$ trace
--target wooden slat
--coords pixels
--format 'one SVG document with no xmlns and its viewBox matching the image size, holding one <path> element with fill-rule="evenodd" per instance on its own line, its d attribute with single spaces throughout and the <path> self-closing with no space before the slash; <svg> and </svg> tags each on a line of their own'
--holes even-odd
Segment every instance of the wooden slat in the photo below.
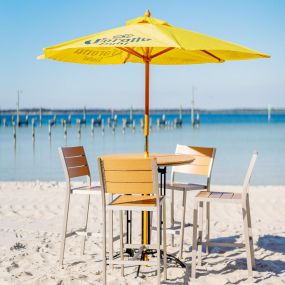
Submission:
<svg viewBox="0 0 285 285">
<path fill-rule="evenodd" d="M 111 205 L 130 206 L 147 206 L 145 205 L 151 206 L 155 206 L 156 202 L 156 198 L 155 198 L 151 196 L 144 196 L 126 195 L 121 195 L 112 202 Z"/>
<path fill-rule="evenodd" d="M 127 158 L 129 159 L 113 158 L 102 158 L 103 162 L 104 170 L 135 170 L 151 170 L 152 168 L 152 159 L 147 158 L 143 159 Z"/>
<path fill-rule="evenodd" d="M 200 192 L 195 196 L 197 197 L 204 198 L 208 198 L 210 196 L 211 192 L 206 191 L 202 191 Z"/>
<path fill-rule="evenodd" d="M 213 148 L 195 147 L 183 145 L 177 145 L 176 150 L 176 154 L 186 154 L 190 155 L 194 157 L 194 161 L 186 165 L 178 166 L 173 167 L 173 172 L 189 174 L 195 175 L 208 176 L 213 158 L 214 157 L 215 149 Z"/>
<path fill-rule="evenodd" d="M 203 176 L 207 176 L 208 174 L 209 169 L 209 165 L 205 166 L 203 165 L 195 165 L 191 163 L 190 164 L 178 166 L 173 167 L 173 171 L 176 172 L 188 174 L 199 175 Z"/>
<path fill-rule="evenodd" d="M 221 197 L 219 198 L 224 199 L 231 199 L 232 198 L 234 193 L 223 192 Z"/>
<path fill-rule="evenodd" d="M 87 166 L 84 166 L 80 167 L 68 168 L 68 173 L 70 177 L 71 178 L 83 176 L 90 175 L 89 168 Z"/>
<path fill-rule="evenodd" d="M 153 188 L 153 184 L 151 183 L 116 183 L 106 182 L 106 191 L 107 193 L 120 194 L 152 194 L 154 193 Z"/>
<path fill-rule="evenodd" d="M 209 198 L 211 199 L 212 198 L 217 199 L 221 197 L 223 193 L 221 192 L 210 192 Z"/>
<path fill-rule="evenodd" d="M 237 199 L 238 200 L 242 198 L 242 194 L 240 193 L 234 193 L 233 197 L 231 198 L 233 199 Z"/>
<path fill-rule="evenodd" d="M 74 147 L 63 147 L 62 150 L 64 157 L 67 157 L 80 156 L 85 154 L 84 151 L 83 147 L 81 146 L 78 146 Z"/>
<path fill-rule="evenodd" d="M 176 152 L 176 153 L 187 154 L 195 156 L 201 156 L 212 157 L 214 153 L 214 148 L 202 147 L 189 146 L 181 145 L 177 145 Z"/>
<path fill-rule="evenodd" d="M 87 161 L 85 156 L 78 156 L 74 157 L 66 157 L 65 159 L 66 165 L 68 168 L 71 167 L 82 166 L 87 165 Z"/>
<path fill-rule="evenodd" d="M 128 182 L 126 183 L 133 182 L 147 182 L 152 183 L 153 177 L 153 175 L 151 171 L 116 171 L 112 170 L 110 171 L 105 171 L 105 180 L 108 182 Z"/>
</svg>

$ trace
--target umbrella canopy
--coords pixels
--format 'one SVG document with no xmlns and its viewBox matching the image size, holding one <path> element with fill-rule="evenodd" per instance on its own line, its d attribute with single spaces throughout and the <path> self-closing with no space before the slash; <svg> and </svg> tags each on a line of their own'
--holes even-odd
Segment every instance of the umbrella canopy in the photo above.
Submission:
<svg viewBox="0 0 285 285">
<path fill-rule="evenodd" d="M 66 62 L 85 64 L 124 64 L 129 62 L 145 64 L 145 117 L 144 124 L 145 146 L 145 154 L 148 155 L 149 113 L 149 64 L 173 65 L 186 64 L 221 63 L 227 60 L 243 60 L 261 58 L 268 58 L 270 56 L 248 48 L 185 29 L 174 27 L 165 21 L 151 17 L 149 10 L 147 10 L 144 16 L 136 18 L 127 22 L 125 26 L 90 35 L 53 46 L 44 49 L 44 54 L 38 57 L 40 59 L 51 59 Z"/>
<path fill-rule="evenodd" d="M 152 64 L 162 64 L 164 65 L 181 64 L 221 63 L 227 60 L 241 60 L 270 57 L 267 55 L 247 48 L 242 46 L 188 30 L 175 27 L 162 20 L 150 17 L 150 12 L 146 11 L 145 16 L 128 21 L 125 26 L 90 35 L 50 47 L 44 49 L 44 54 L 39 58 L 47 58 L 61 61 L 85 64 L 123 64 L 128 62 L 137 63 L 144 63 L 145 59 L 149 59 Z"/>
</svg>

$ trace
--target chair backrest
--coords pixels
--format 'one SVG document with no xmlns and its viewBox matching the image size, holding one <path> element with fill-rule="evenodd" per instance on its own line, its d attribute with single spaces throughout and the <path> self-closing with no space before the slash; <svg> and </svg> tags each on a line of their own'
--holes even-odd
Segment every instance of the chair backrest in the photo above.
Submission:
<svg viewBox="0 0 285 285">
<path fill-rule="evenodd" d="M 116 158 L 98 157 L 98 164 L 100 177 L 100 181 L 105 193 L 118 194 L 154 194 L 158 195 L 157 168 L 156 160 L 152 158 Z"/>
<path fill-rule="evenodd" d="M 214 159 L 216 150 L 215 148 L 203 147 L 181 145 L 177 144 L 175 153 L 178 154 L 187 154 L 192 156 L 195 158 L 193 162 L 190 163 L 185 165 L 177 166 L 172 167 L 172 173 L 181 173 L 201 176 L 205 176 L 209 178 L 210 178 Z"/>
<path fill-rule="evenodd" d="M 59 152 L 64 170 L 65 174 L 67 180 L 70 180 L 72 178 L 78 177 L 87 176 L 90 178 L 90 172 L 88 164 L 83 146 L 76 146 L 74 147 L 61 147 L 59 148 Z"/>
<path fill-rule="evenodd" d="M 244 198 L 245 198 L 248 192 L 251 178 L 258 154 L 258 152 L 256 151 L 254 151 L 251 158 L 249 165 L 244 181 L 243 188 L 243 192 L 242 194 Z"/>
</svg>

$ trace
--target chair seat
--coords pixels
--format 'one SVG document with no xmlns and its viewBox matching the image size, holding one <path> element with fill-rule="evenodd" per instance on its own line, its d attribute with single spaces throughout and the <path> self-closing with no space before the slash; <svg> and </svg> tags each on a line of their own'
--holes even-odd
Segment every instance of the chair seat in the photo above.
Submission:
<svg viewBox="0 0 285 285">
<path fill-rule="evenodd" d="M 101 190 L 101 186 L 93 186 L 89 187 L 88 185 L 83 185 L 85 186 L 75 187 L 74 187 L 70 189 L 71 193 L 76 194 L 97 194 L 102 192 L 100 192 Z"/>
<path fill-rule="evenodd" d="M 207 187 L 206 185 L 196 184 L 186 183 L 182 183 L 178 182 L 180 183 L 172 183 L 174 184 L 167 183 L 166 185 L 166 189 L 175 190 L 182 190 L 180 191 L 189 190 L 198 190 L 207 189 Z"/>
<path fill-rule="evenodd" d="M 156 207 L 156 198 L 153 196 L 149 196 L 131 195 L 120 195 L 111 202 L 108 206 L 115 207 Z M 164 197 L 160 197 L 160 202 L 163 198 Z"/>
<path fill-rule="evenodd" d="M 195 197 L 196 199 L 200 201 L 217 200 L 224 201 L 232 201 L 234 202 L 241 201 L 242 197 L 241 193 L 227 192 L 216 192 L 200 191 Z"/>
</svg>

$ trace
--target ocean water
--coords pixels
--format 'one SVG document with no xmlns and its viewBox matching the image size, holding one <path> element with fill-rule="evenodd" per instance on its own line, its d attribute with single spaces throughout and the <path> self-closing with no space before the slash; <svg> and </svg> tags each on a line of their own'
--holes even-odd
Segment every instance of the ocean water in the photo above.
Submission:
<svg viewBox="0 0 285 285">
<path fill-rule="evenodd" d="M 177 144 L 217 147 L 217 151 L 213 169 L 212 180 L 213 184 L 242 184 L 251 155 L 254 150 L 258 151 L 259 155 L 252 181 L 254 185 L 285 185 L 285 114 L 273 114 L 270 123 L 268 123 L 266 114 L 200 114 L 200 128 L 191 128 L 190 123 L 190 118 L 188 114 L 183 115 L 183 128 L 173 128 L 171 123 L 179 114 L 166 115 L 166 119 L 170 122 L 168 127 L 157 129 L 155 120 L 162 115 L 152 116 L 152 128 L 149 140 L 149 152 L 173 153 Z M 17 139 L 15 145 L 13 139 L 13 129 L 10 124 L 11 117 L 6 117 L 7 127 L 0 126 L 0 181 L 9 181 L 52 180 L 60 181 L 65 179 L 58 154 L 58 147 L 65 146 L 83 145 L 85 148 L 93 179 L 98 180 L 96 157 L 103 154 L 143 152 L 143 132 L 139 125 L 140 115 L 133 115 L 136 122 L 136 130 L 127 129 L 123 135 L 121 121 L 128 114 L 118 116 L 118 125 L 114 133 L 106 125 L 107 115 L 103 116 L 105 123 L 105 131 L 103 135 L 101 128 L 96 128 L 92 137 L 89 123 L 92 116 L 87 115 L 87 126 L 81 128 L 81 137 L 79 137 L 75 126 L 76 116 L 72 118 L 73 125 L 67 128 L 67 139 L 64 138 L 63 128 L 60 123 L 61 119 L 68 116 L 57 116 L 58 125 L 51 128 L 51 139 L 49 139 L 47 122 L 54 116 L 43 116 L 43 127 L 40 127 L 36 115 L 35 142 L 32 141 L 32 126 L 17 128 Z M 0 119 L 3 123 L 3 114 Z"/>
</svg>

